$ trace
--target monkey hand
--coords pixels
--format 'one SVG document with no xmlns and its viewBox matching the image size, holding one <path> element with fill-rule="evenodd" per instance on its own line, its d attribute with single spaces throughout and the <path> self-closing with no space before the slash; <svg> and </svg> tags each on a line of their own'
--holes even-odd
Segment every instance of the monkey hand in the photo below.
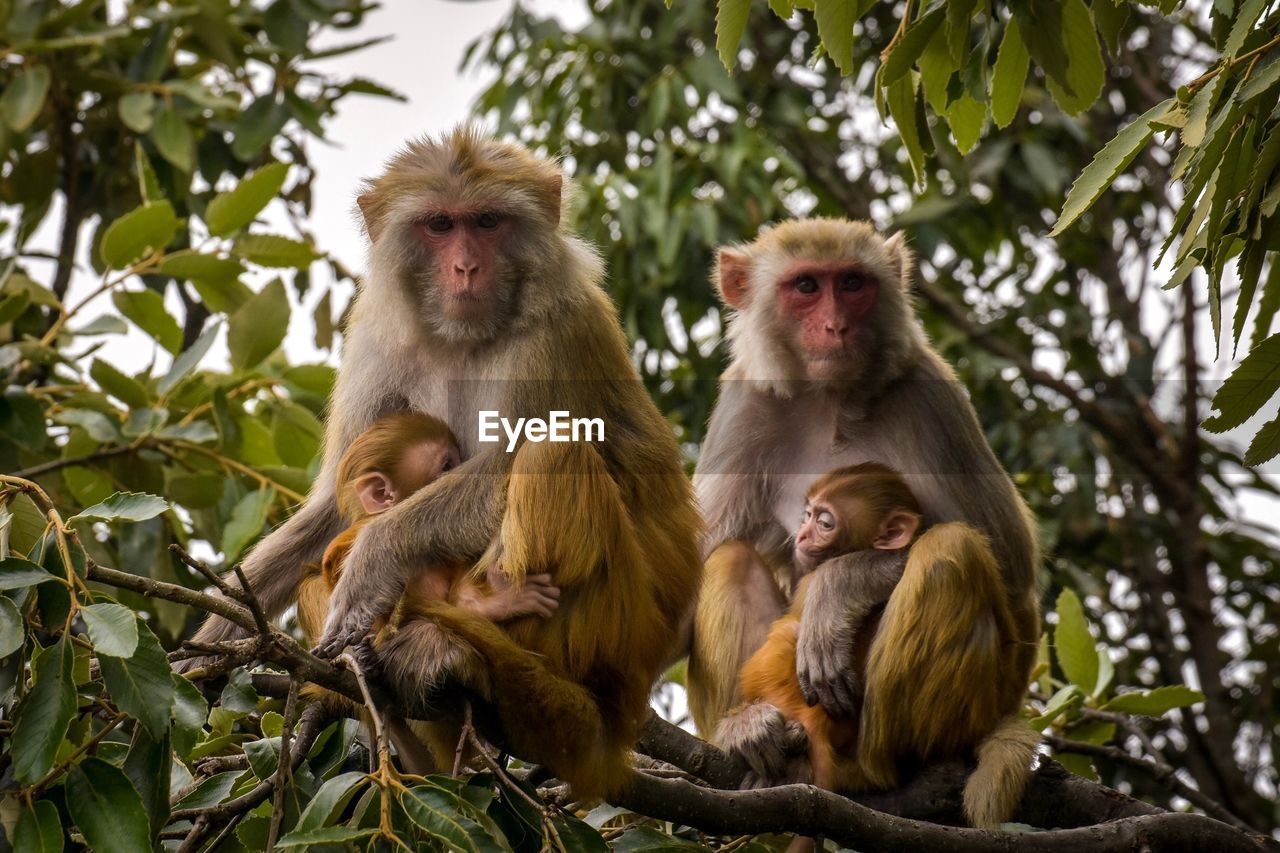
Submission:
<svg viewBox="0 0 1280 853">
<path fill-rule="evenodd" d="M 812 586 L 800 621 L 796 653 L 796 672 L 799 686 L 806 702 L 811 706 L 820 704 L 832 718 L 848 718 L 855 712 L 863 687 L 855 669 L 853 655 L 855 632 L 843 597 L 823 594 Z"/>
<path fill-rule="evenodd" d="M 756 788 L 804 780 L 808 773 L 808 737 L 804 729 L 798 722 L 787 719 L 776 706 L 764 702 L 754 702 L 734 710 L 723 720 L 717 730 L 715 740 L 730 756 L 744 761 L 750 769 L 743 783 L 743 789 Z"/>
<path fill-rule="evenodd" d="M 487 570 L 486 577 L 494 591 L 481 608 L 481 613 L 496 622 L 504 621 L 527 615 L 534 615 L 548 619 L 559 607 L 560 588 L 554 585 L 550 574 L 527 575 L 518 587 L 502 569 L 500 564 L 496 563 Z"/>
<path fill-rule="evenodd" d="M 379 548 L 377 540 L 370 542 L 369 535 L 378 531 L 370 524 L 359 536 L 347 556 L 341 577 L 331 596 L 329 614 L 324 631 L 313 652 L 321 658 L 334 659 L 347 647 L 357 645 L 371 632 L 378 617 L 391 611 L 404 591 L 406 578 L 392 570 L 393 558 L 388 549 Z"/>
</svg>

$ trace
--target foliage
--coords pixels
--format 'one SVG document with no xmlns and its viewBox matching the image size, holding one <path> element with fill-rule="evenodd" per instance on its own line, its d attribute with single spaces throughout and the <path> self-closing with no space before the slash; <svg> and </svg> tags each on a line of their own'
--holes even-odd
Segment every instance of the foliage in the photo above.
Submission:
<svg viewBox="0 0 1280 853">
<path fill-rule="evenodd" d="M 1146 2 L 1185 24 L 1215 55 L 1205 71 L 1143 114 L 1108 141 L 1071 186 L 1051 235 L 1061 234 L 1083 216 L 1157 134 L 1177 134 L 1181 145 L 1169 174 L 1182 190 L 1172 224 L 1153 262 L 1158 269 L 1168 256 L 1172 269 L 1166 287 L 1183 285 L 1197 267 L 1207 274 L 1209 310 L 1216 345 L 1221 346 L 1223 281 L 1231 268 L 1241 285 L 1228 339 L 1234 352 L 1245 340 L 1246 321 L 1257 306 L 1249 345 L 1260 347 L 1280 306 L 1280 281 L 1273 255 L 1280 247 L 1280 170 L 1280 10 L 1269 0 L 1206 3 Z M 907 1 L 899 25 L 881 53 L 874 86 L 880 117 L 892 116 L 919 184 L 926 182 L 924 159 L 935 150 L 926 114 L 946 125 L 959 152 L 967 153 L 991 125 L 1004 129 L 1015 120 L 1029 68 L 1035 68 L 1057 107 L 1068 115 L 1081 115 L 1101 97 L 1106 81 L 1103 48 L 1118 58 L 1130 17 L 1140 13 L 1138 0 L 1017 0 L 989 4 L 968 0 Z M 793 21 L 799 8 L 812 13 L 819 36 L 815 57 L 826 56 L 843 75 L 854 74 L 854 37 L 877 34 L 876 5 L 875 0 L 770 0 L 768 6 L 782 21 Z M 1219 433 L 1246 423 L 1280 390 L 1275 374 L 1238 369 L 1213 404 L 1221 413 L 1204 424 Z M 717 0 L 716 44 L 720 58 L 732 69 L 746 26 L 751 0 Z M 1261 426 L 1244 458 L 1256 466 L 1280 454 L 1280 418 Z"/>
<path fill-rule="evenodd" d="M 371 81 L 328 78 L 312 62 L 368 43 L 316 50 L 318 36 L 355 27 L 369 9 L 355 0 L 136 2 L 128 5 L 24 0 L 0 3 L 0 195 L 5 242 L 0 254 L 0 511 L 0 847 L 35 850 L 177 847 L 244 849 L 386 845 L 392 835 L 421 849 L 603 849 L 674 849 L 709 840 L 697 832 L 606 805 L 582 814 L 542 802 L 517 767 L 421 778 L 366 772 L 368 751 L 355 721 L 329 722 L 247 661 L 266 659 L 290 672 L 314 663 L 281 631 L 250 639 L 208 696 L 172 673 L 167 656 L 211 605 L 198 564 L 164 546 L 199 550 L 224 570 L 305 494 L 313 473 L 331 367 L 290 364 L 279 348 L 289 322 L 313 323 L 318 347 L 333 345 L 335 308 L 327 294 L 311 319 L 293 315 L 317 268 L 344 282 L 348 273 L 314 246 L 305 229 L 313 177 L 305 149 L 347 94 L 391 95 Z M 756 32 L 744 13 L 719 24 L 751 35 L 732 78 L 709 46 L 717 27 L 701 4 L 600 3 L 577 34 L 518 9 L 474 55 L 502 74 L 483 100 L 505 129 L 567 155 L 583 189 L 575 224 L 608 254 L 612 288 L 651 390 L 694 456 L 721 361 L 718 316 L 705 280 L 713 247 L 796 210 L 876 217 L 909 228 L 922 260 L 925 323 L 966 380 L 993 444 L 1034 504 L 1052 553 L 1057 616 L 1040 672 L 1035 711 L 1063 761 L 1164 803 L 1170 795 L 1150 775 L 1091 747 L 1125 746 L 1147 770 L 1169 761 L 1255 826 L 1271 818 L 1249 788 L 1273 780 L 1273 765 L 1235 766 L 1232 743 L 1261 756 L 1275 726 L 1266 686 L 1277 665 L 1275 602 L 1265 588 L 1277 558 L 1261 531 L 1231 527 L 1230 483 L 1272 489 L 1225 447 L 1196 436 L 1188 468 L 1177 412 L 1153 407 L 1157 335 L 1133 320 L 1144 293 L 1116 292 L 1122 256 L 1148 257 L 1158 214 L 1174 209 L 1163 193 L 1167 165 L 1144 149 L 1130 163 L 1141 182 L 1100 196 L 1084 223 L 1093 230 L 1044 241 L 1045 212 L 1062 208 L 1068 176 L 1127 121 L 1160 103 L 1143 92 L 1160 81 L 1130 46 L 1145 32 L 1157 58 L 1173 54 L 1169 30 L 1135 10 L 1119 32 L 1116 49 L 1133 70 L 1111 93 L 1124 108 L 1093 109 L 1080 124 L 1058 111 L 1032 75 L 1020 97 L 1043 112 L 1034 123 L 1002 83 L 998 100 L 1014 116 L 1005 134 L 977 140 L 966 157 L 916 109 L 916 133 L 930 135 L 935 156 L 923 160 L 875 126 L 876 109 L 847 81 L 805 65 L 819 34 L 796 20 Z M 126 370 L 100 355 L 101 341 L 128 330 L 154 341 L 150 365 Z M 866 32 L 889 39 L 894 20 L 860 3 Z M 1037 347 L 1058 354 L 1060 375 L 1032 362 Z M 852 46 L 853 70 L 875 63 L 862 41 Z M 1096 390 L 1087 400 L 1057 376 L 1084 378 Z M 901 85 L 887 100 L 893 116 L 909 116 Z M 849 23 L 837 16 L 815 22 L 825 39 Z M 772 849 L 778 839 L 735 840 L 740 850 Z M 1266 348 L 1248 368 L 1266 376 L 1273 352 Z M 79 290 L 78 269 L 91 269 L 97 283 Z M 58 246 L 51 255 L 35 248 L 51 232 Z M 1193 672 L 1205 695 L 1177 685 Z M 921 168 L 930 190 L 910 195 Z M 1107 625 L 1102 652 L 1091 631 Z"/>
<path fill-rule="evenodd" d="M 1119 179 L 1075 225 L 1051 240 L 1047 235 L 1071 183 L 1108 141 L 1169 98 L 1166 79 L 1201 64 L 1214 39 L 1192 20 L 1127 3 L 1108 45 L 1106 95 L 1087 109 L 1061 109 L 1053 77 L 1033 68 L 1019 82 L 1019 97 L 996 90 L 1008 126 L 959 147 L 944 123 L 915 109 L 916 128 L 934 152 L 922 161 L 881 121 L 871 84 L 900 25 L 895 4 L 861 2 L 849 75 L 814 57 L 823 24 L 778 3 L 786 23 L 748 17 L 714 20 L 704 3 L 592 3 L 588 23 L 575 30 L 517 7 L 504 27 L 472 47 L 470 61 L 498 74 L 479 104 L 502 131 L 565 156 L 582 187 L 574 225 L 604 248 L 613 290 L 651 391 L 696 450 L 721 364 L 719 312 L 705 279 L 717 244 L 750 238 L 769 221 L 795 214 L 853 216 L 906 232 L 920 259 L 917 293 L 926 329 L 965 382 L 991 442 L 1038 517 L 1050 567 L 1049 598 L 1071 588 L 1105 632 L 1113 650 L 1112 684 L 1150 692 L 1192 676 L 1206 699 L 1149 738 L 1157 753 L 1127 729 L 1116 732 L 1113 744 L 1175 765 L 1207 793 L 1256 826 L 1271 827 L 1279 817 L 1265 793 L 1275 785 L 1276 708 L 1269 698 L 1280 667 L 1280 646 L 1270 627 L 1280 616 L 1270 587 L 1277 563 L 1274 532 L 1241 520 L 1237 499 L 1251 491 L 1276 496 L 1275 484 L 1248 467 L 1230 446 L 1195 429 L 1208 407 L 1195 331 L 1209 320 L 1188 289 L 1165 291 L 1151 267 L 1183 198 L 1164 149 L 1139 146 Z M 1171 793 L 1163 783 L 1110 756 L 1097 761 L 1102 779 L 1166 803 Z M 715 51 L 716 38 L 740 27 L 744 34 L 731 75 Z M 1004 21 L 985 18 L 969 27 L 971 58 L 980 39 L 992 49 Z M 990 80 L 975 67 L 984 89 L 944 86 L 987 107 Z M 954 4 L 986 17 L 992 4 Z M 1257 375 L 1268 376 L 1268 355 L 1257 356 Z M 1264 316 L 1256 334 L 1266 336 L 1272 320 Z"/>
</svg>

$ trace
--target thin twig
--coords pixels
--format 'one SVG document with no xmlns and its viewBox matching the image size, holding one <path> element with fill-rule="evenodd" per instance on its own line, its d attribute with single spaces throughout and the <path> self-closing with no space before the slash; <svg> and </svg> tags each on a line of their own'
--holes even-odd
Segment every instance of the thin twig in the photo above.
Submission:
<svg viewBox="0 0 1280 853">
<path fill-rule="evenodd" d="M 226 596 L 242 603 L 247 603 L 240 592 L 227 583 L 225 579 L 205 563 L 195 558 L 178 544 L 174 543 L 169 545 L 169 550 L 175 554 L 181 562 L 196 571 Z"/>
<path fill-rule="evenodd" d="M 233 569 L 239 581 L 242 591 L 243 601 L 249 608 L 259 633 L 265 638 L 271 639 L 273 632 L 270 622 L 240 565 L 236 564 Z"/>
<path fill-rule="evenodd" d="M 464 699 L 463 708 L 463 719 L 459 739 L 456 747 L 452 772 L 452 777 L 458 777 L 461 771 L 463 758 L 469 736 L 473 735 L 471 702 Z"/>
<path fill-rule="evenodd" d="M 285 706 L 284 719 L 273 800 L 271 820 L 266 851 L 274 850 L 277 842 L 284 814 L 284 794 L 292 779 L 292 768 L 290 752 L 292 729 L 296 722 L 298 691 L 298 682 L 295 678 L 291 683 Z"/>
</svg>

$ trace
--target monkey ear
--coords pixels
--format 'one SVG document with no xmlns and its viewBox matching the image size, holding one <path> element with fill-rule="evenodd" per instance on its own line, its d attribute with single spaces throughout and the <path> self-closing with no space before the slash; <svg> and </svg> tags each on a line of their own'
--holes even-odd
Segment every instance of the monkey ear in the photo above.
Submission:
<svg viewBox="0 0 1280 853">
<path fill-rule="evenodd" d="M 881 523 L 876 539 L 872 543 L 874 548 L 884 550 L 898 550 L 906 547 L 910 544 L 918 529 L 921 521 L 920 515 L 902 510 L 892 510 Z"/>
<path fill-rule="evenodd" d="M 906 243 L 905 231 L 898 231 L 886 241 L 885 248 L 891 260 L 898 268 L 899 275 L 904 287 L 909 285 L 914 275 L 915 267 L 915 259 L 914 254 Z"/>
<path fill-rule="evenodd" d="M 371 242 L 376 242 L 380 233 L 380 227 L 373 214 L 374 200 L 372 192 L 367 192 L 358 196 L 356 201 L 364 220 L 365 226 Z"/>
<path fill-rule="evenodd" d="M 395 488 L 390 478 L 380 472 L 370 472 L 358 478 L 352 486 L 365 512 L 371 515 L 385 511 L 397 502 L 397 496 Z"/>
<path fill-rule="evenodd" d="M 719 250 L 715 275 L 718 289 L 725 304 L 734 309 L 744 309 L 749 297 L 748 288 L 751 260 L 748 254 L 725 248 Z"/>
</svg>

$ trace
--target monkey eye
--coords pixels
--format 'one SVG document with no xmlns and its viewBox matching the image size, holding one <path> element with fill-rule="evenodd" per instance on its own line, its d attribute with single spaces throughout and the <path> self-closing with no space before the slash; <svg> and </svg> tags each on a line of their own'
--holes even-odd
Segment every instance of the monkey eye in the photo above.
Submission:
<svg viewBox="0 0 1280 853">
<path fill-rule="evenodd" d="M 799 293 L 806 294 L 812 294 L 817 292 L 819 288 L 817 280 L 813 277 L 808 275 L 804 275 L 797 278 L 794 283 L 794 287 Z"/>
<path fill-rule="evenodd" d="M 478 227 L 485 230 L 492 230 L 498 227 L 501 217 L 497 213 L 490 211 L 485 211 L 478 214 L 475 219 L 475 222 Z"/>
<path fill-rule="evenodd" d="M 861 290 L 867 281 L 861 273 L 848 273 L 841 278 L 840 282 L 840 286 L 842 290 L 853 292 Z"/>
<path fill-rule="evenodd" d="M 830 531 L 834 529 L 834 518 L 829 512 L 820 512 L 817 519 L 819 528 L 825 531 Z"/>
<path fill-rule="evenodd" d="M 422 222 L 432 233 L 445 233 L 451 230 L 454 225 L 454 221 L 452 217 L 446 214 L 440 213 L 427 216 Z"/>
</svg>

